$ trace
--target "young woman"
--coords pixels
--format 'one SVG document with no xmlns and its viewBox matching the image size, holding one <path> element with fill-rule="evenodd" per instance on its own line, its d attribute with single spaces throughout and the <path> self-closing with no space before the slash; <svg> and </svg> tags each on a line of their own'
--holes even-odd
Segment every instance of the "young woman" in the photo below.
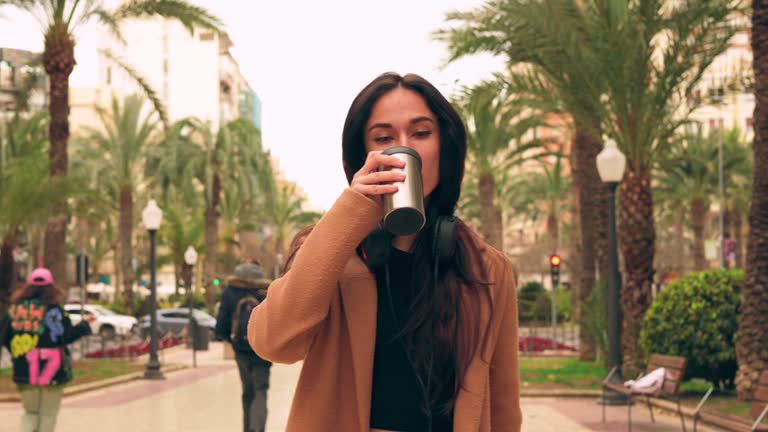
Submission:
<svg viewBox="0 0 768 432">
<path fill-rule="evenodd" d="M 520 428 L 516 277 L 509 259 L 486 243 L 458 219 L 448 248 L 438 247 L 436 226 L 450 220 L 460 195 L 466 152 L 465 128 L 458 114 L 436 88 L 419 76 L 388 73 L 375 78 L 353 101 L 344 126 L 342 142 L 344 167 L 350 186 L 303 241 L 286 274 L 271 285 L 267 299 L 254 310 L 249 321 L 249 343 L 263 357 L 282 364 L 304 360 L 286 431 L 397 431 L 518 432 Z M 381 151 L 393 146 L 407 146 L 420 154 L 427 224 L 417 235 L 387 239 L 385 261 L 373 266 L 368 245 L 383 217 L 382 196 L 396 192 L 404 176 L 399 170 L 381 170 L 385 167 L 404 168 L 404 162 Z M 438 249 L 448 251 L 446 260 L 437 260 Z"/>
<path fill-rule="evenodd" d="M 13 379 L 19 390 L 25 412 L 22 418 L 20 431 L 25 432 L 46 432 L 54 430 L 63 392 L 63 386 L 72 379 L 72 361 L 67 345 L 82 337 L 91 333 L 89 324 L 96 318 L 90 314 L 76 326 L 72 326 L 69 318 L 60 304 L 64 294 L 56 288 L 50 271 L 44 268 L 38 268 L 31 273 L 27 284 L 13 293 L 7 314 L 0 328 L 0 341 L 11 353 L 13 368 Z"/>
</svg>

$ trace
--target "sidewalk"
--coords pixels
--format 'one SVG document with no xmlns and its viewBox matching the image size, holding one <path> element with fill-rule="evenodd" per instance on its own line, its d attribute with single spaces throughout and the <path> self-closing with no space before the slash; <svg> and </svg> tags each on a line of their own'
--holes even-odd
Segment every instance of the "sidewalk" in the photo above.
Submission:
<svg viewBox="0 0 768 432">
<path fill-rule="evenodd" d="M 164 363 L 178 363 L 189 365 L 187 369 L 169 373 L 163 381 L 136 380 L 129 383 L 65 398 L 57 425 L 57 432 L 79 432 L 93 429 L 115 432 L 221 432 L 242 430 L 241 419 L 240 384 L 234 360 L 223 360 L 222 343 L 212 343 L 208 352 L 198 352 L 198 367 L 193 370 L 191 350 L 178 349 L 165 353 Z M 524 432 L 549 432 L 622 431 L 626 430 L 626 407 L 608 408 L 608 422 L 604 426 L 600 420 L 600 407 L 594 399 L 561 399 L 523 398 Z M 293 392 L 301 368 L 301 364 L 273 366 L 268 401 L 269 414 L 267 432 L 284 432 Z M 635 431 L 680 431 L 678 418 L 658 413 L 656 425 L 651 425 L 645 406 L 636 406 L 633 412 Z M 16 432 L 22 411 L 19 403 L 2 403 L 0 407 L 0 432 Z"/>
</svg>

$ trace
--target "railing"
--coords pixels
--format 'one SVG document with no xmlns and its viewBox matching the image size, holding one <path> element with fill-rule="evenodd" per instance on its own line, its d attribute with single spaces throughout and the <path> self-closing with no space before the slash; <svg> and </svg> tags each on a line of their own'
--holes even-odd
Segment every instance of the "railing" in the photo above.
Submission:
<svg viewBox="0 0 768 432">
<path fill-rule="evenodd" d="M 580 327 L 569 324 L 555 326 L 547 325 L 526 324 L 520 326 L 518 334 L 519 340 L 519 349 L 522 354 L 528 354 L 539 353 L 543 351 L 569 351 L 578 352 L 579 346 L 579 339 Z"/>
</svg>

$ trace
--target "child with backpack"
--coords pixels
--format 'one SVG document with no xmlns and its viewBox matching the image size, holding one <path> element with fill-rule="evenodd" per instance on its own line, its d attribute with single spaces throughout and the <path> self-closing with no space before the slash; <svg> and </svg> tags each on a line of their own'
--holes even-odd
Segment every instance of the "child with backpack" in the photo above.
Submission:
<svg viewBox="0 0 768 432">
<path fill-rule="evenodd" d="M 217 318 L 216 332 L 219 337 L 232 345 L 242 384 L 243 428 L 244 432 L 264 432 L 267 414 L 267 394 L 271 364 L 254 353 L 247 340 L 247 326 L 251 312 L 266 296 L 267 289 L 271 281 L 264 276 L 263 270 L 259 263 L 254 261 L 241 264 L 236 267 L 233 275 L 227 279 L 222 295 L 221 302 Z"/>
</svg>

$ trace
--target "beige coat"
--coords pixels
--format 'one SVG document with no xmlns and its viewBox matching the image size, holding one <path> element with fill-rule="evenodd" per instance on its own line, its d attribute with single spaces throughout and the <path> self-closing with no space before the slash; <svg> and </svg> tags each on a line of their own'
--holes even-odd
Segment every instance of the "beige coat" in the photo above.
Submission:
<svg viewBox="0 0 768 432">
<path fill-rule="evenodd" d="M 248 337 L 251 345 L 259 356 L 277 363 L 304 362 L 288 420 L 287 432 L 358 432 L 369 431 L 373 363 L 376 334 L 377 291 L 375 278 L 355 252 L 357 246 L 376 226 L 382 218 L 380 207 L 372 200 L 348 188 L 305 240 L 289 272 L 270 286 L 267 299 L 254 310 L 249 320 Z M 510 261 L 477 238 L 492 285 L 493 310 L 488 349 L 483 355 L 479 350 L 469 365 L 455 403 L 454 428 L 455 432 L 519 432 L 521 427 L 521 413 L 519 399 L 518 326 L 515 278 Z M 482 316 L 487 320 L 491 310 L 485 306 Z"/>
</svg>

